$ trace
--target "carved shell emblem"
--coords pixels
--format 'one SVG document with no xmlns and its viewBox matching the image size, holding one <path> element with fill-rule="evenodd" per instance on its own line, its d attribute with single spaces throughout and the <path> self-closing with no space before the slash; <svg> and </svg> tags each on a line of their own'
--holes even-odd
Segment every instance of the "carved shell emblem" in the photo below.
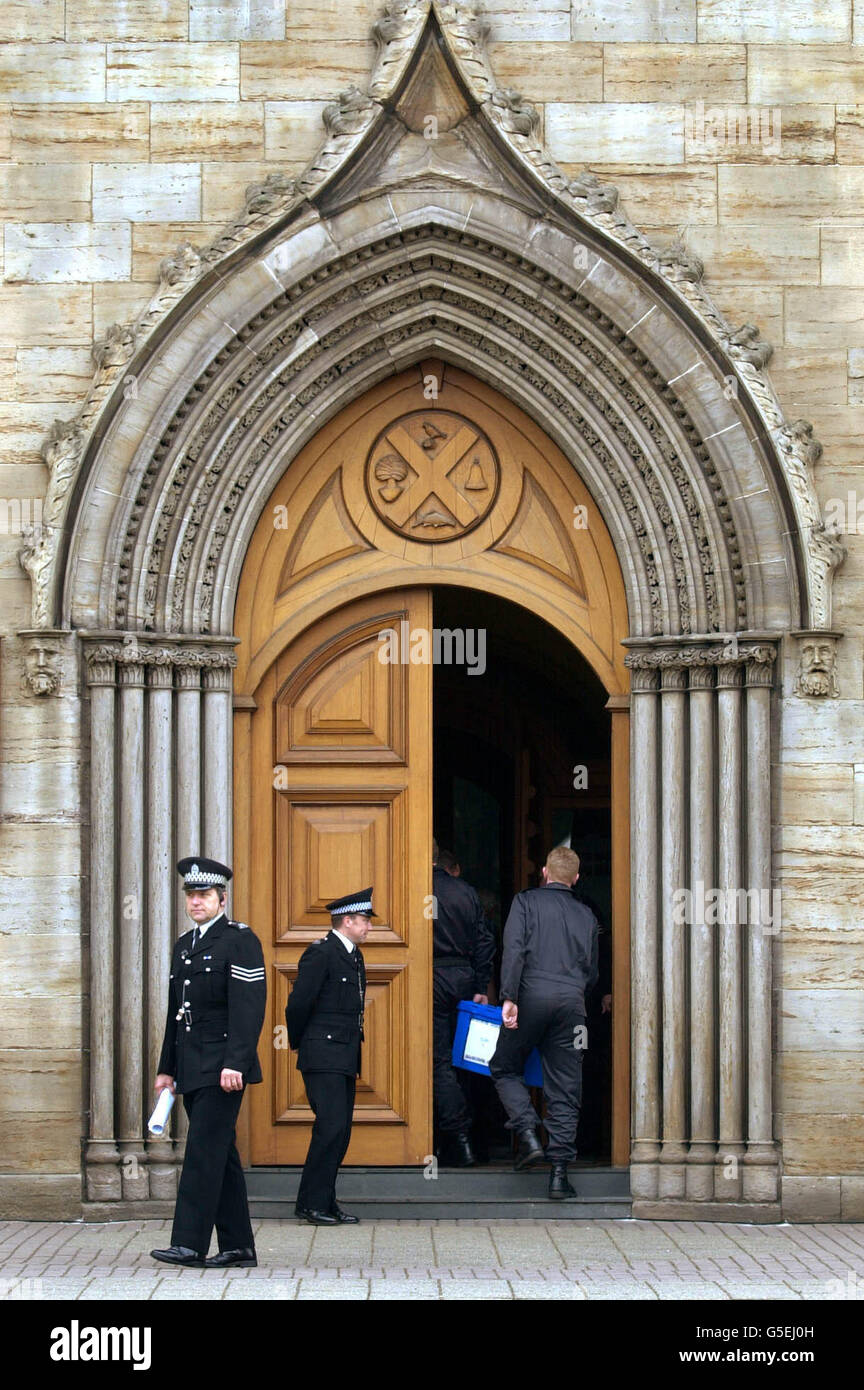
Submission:
<svg viewBox="0 0 864 1390">
<path fill-rule="evenodd" d="M 489 439 L 477 425 L 453 413 L 433 410 L 408 414 L 396 420 L 379 435 L 368 457 L 366 472 L 366 491 L 377 514 L 395 531 L 409 539 L 432 543 L 452 540 L 475 528 L 488 514 L 497 496 L 500 476 L 499 462 Z"/>
</svg>

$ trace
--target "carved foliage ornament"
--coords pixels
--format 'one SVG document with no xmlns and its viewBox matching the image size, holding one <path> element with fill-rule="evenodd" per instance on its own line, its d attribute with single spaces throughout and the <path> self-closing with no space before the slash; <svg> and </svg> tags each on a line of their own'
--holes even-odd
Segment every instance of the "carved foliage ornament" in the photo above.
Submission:
<svg viewBox="0 0 864 1390">
<path fill-rule="evenodd" d="M 762 372 L 769 350 L 750 326 L 733 333 L 703 287 L 696 262 L 685 253 L 664 255 L 631 223 L 619 207 L 616 190 L 585 175 L 569 181 L 539 145 L 535 110 L 516 91 L 497 89 L 486 52 L 487 25 L 475 5 L 425 0 L 389 0 L 374 31 L 379 53 L 366 95 L 353 87 L 327 108 L 324 145 L 297 181 L 280 173 L 250 188 L 244 211 L 211 245 L 200 251 L 186 243 L 161 264 L 159 285 L 147 307 L 131 326 L 114 326 L 95 349 L 96 374 L 74 428 L 80 433 L 67 457 L 71 466 L 49 481 L 49 495 L 61 526 L 84 446 L 115 388 L 123 382 L 127 364 L 160 322 L 210 267 L 274 224 L 321 187 L 348 160 L 385 109 L 382 103 L 393 95 L 434 9 L 443 39 L 481 115 L 499 131 L 517 161 L 532 172 L 552 195 L 664 278 L 699 317 L 733 360 L 742 388 L 748 391 L 770 434 L 776 437 L 786 424 L 773 388 Z M 808 555 L 811 620 L 816 627 L 830 626 L 831 575 L 843 552 L 823 531 L 808 466 L 808 444 L 793 435 L 783 457 Z M 50 522 L 40 536 L 29 536 L 20 560 L 32 579 L 34 626 L 51 626 L 57 538 Z"/>
</svg>

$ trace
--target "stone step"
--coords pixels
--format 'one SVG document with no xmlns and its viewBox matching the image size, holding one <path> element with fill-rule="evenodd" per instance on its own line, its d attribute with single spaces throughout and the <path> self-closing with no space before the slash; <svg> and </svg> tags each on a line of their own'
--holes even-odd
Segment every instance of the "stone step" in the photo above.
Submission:
<svg viewBox="0 0 864 1390">
<path fill-rule="evenodd" d="M 631 1201 L 627 1198 L 611 1198 L 603 1200 L 580 1199 L 568 1202 L 552 1202 L 545 1198 L 541 1200 L 495 1199 L 490 1201 L 474 1200 L 457 1201 L 451 1199 L 434 1201 L 395 1199 L 358 1198 L 343 1191 L 340 1183 L 338 1195 L 340 1203 L 364 1220 L 543 1220 L 627 1219 L 631 1214 Z M 294 1217 L 294 1201 L 275 1198 L 249 1198 L 250 1215 L 255 1219 Z"/>
<path fill-rule="evenodd" d="M 568 1203 L 551 1203 L 547 1197 L 548 1167 L 518 1174 L 509 1167 L 488 1166 L 466 1169 L 439 1168 L 436 1178 L 423 1176 L 427 1170 L 419 1167 L 385 1168 L 344 1167 L 339 1174 L 339 1201 L 356 1210 L 358 1215 L 383 1219 L 498 1219 L 602 1218 L 630 1216 L 629 1170 L 575 1165 L 569 1171 L 579 1199 Z M 292 1216 L 301 1168 L 255 1168 L 246 1173 L 251 1213 L 256 1218 Z"/>
</svg>

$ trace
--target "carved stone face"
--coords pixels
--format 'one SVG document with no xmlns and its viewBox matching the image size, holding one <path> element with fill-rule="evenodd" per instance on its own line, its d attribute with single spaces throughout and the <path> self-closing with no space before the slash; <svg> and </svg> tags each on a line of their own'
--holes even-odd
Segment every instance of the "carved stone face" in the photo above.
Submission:
<svg viewBox="0 0 864 1390">
<path fill-rule="evenodd" d="M 59 669 L 60 655 L 57 646 L 43 639 L 32 642 L 27 651 L 25 659 L 26 681 L 33 694 L 40 696 L 46 696 L 54 693 L 59 687 L 61 678 Z"/>
<path fill-rule="evenodd" d="M 798 692 L 805 695 L 820 697 L 836 694 L 835 655 L 834 645 L 831 641 L 818 638 L 809 638 L 802 643 L 801 654 L 801 665 L 798 683 Z"/>
</svg>

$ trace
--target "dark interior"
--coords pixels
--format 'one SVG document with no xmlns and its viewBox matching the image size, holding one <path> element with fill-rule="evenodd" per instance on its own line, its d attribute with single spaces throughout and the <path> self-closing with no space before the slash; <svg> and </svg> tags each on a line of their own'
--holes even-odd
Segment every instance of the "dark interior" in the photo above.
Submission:
<svg viewBox="0 0 864 1390">
<path fill-rule="evenodd" d="M 434 828 L 440 847 L 456 854 L 463 878 L 476 889 L 499 942 L 490 1003 L 496 1003 L 502 932 L 513 895 L 525 888 L 538 886 L 547 850 L 568 842 L 582 859 L 577 893 L 591 906 L 601 923 L 601 979 L 588 1005 L 588 1047 L 583 1068 L 583 1104 L 578 1138 L 579 1162 L 609 1163 L 611 1135 L 611 1019 L 601 1012 L 600 999 L 611 991 L 610 717 L 605 710 L 606 692 L 580 653 L 552 627 L 525 608 L 477 591 L 442 586 L 434 590 L 434 627 L 485 632 L 485 673 L 469 674 L 470 666 L 438 663 L 434 668 Z M 490 1079 L 460 1070 L 475 1113 L 473 1140 L 478 1161 L 509 1162 L 513 1144 Z"/>
</svg>

